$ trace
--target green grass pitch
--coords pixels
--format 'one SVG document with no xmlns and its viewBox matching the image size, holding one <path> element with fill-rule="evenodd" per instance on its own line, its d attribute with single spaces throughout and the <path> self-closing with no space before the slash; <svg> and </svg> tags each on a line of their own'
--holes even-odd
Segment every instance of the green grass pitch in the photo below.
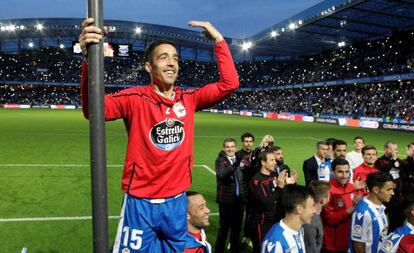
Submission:
<svg viewBox="0 0 414 253">
<path fill-rule="evenodd" d="M 13 218 L 76 217 L 91 216 L 89 152 L 89 132 L 88 121 L 84 120 L 80 110 L 68 111 L 46 110 L 38 109 L 30 110 L 0 109 L 0 253 L 20 252 L 23 247 L 28 247 L 28 253 L 82 253 L 92 252 L 92 220 L 16 221 L 9 220 Z M 239 136 L 246 131 L 252 132 L 256 137 L 257 145 L 263 135 L 268 134 L 274 135 L 277 145 L 283 146 L 286 163 L 300 172 L 300 183 L 303 183 L 302 162 L 313 154 L 315 141 L 329 137 L 334 137 L 346 140 L 351 150 L 353 137 L 359 134 L 366 139 L 366 143 L 375 145 L 381 152 L 383 143 L 389 139 L 396 140 L 399 145 L 399 154 L 405 156 L 405 144 L 414 141 L 414 135 L 407 133 L 365 129 L 356 129 L 318 124 L 290 122 L 258 118 L 252 118 L 230 115 L 219 115 L 204 113 L 197 113 L 196 120 L 194 155 L 196 165 L 204 165 L 214 169 L 214 161 L 221 148 L 223 139 L 227 137 L 234 137 L 239 143 Z M 108 184 L 109 216 L 119 216 L 122 195 L 120 187 L 122 166 L 126 147 L 126 134 L 122 121 L 107 122 L 107 165 L 115 165 L 108 168 Z M 211 225 L 207 230 L 209 240 L 214 245 L 218 225 L 217 206 L 215 202 L 216 177 L 202 166 L 195 166 L 193 173 L 193 184 L 192 189 L 203 193 L 212 212 Z M 117 219 L 109 219 L 110 244 L 115 236 L 117 224 Z"/>
</svg>

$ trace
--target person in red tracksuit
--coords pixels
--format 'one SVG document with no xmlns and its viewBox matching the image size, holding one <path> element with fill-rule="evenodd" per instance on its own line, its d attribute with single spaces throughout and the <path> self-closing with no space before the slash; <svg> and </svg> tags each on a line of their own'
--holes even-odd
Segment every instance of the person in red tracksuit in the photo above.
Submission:
<svg viewBox="0 0 414 253">
<path fill-rule="evenodd" d="M 353 182 L 358 183 L 356 182 L 360 182 L 361 184 L 359 189 L 357 189 L 356 193 L 365 196 L 369 195 L 368 194 L 368 190 L 366 187 L 365 181 L 367 177 L 368 174 L 379 171 L 376 166 L 375 163 L 377 159 L 377 151 L 375 147 L 371 145 L 367 145 L 362 148 L 363 161 L 364 160 L 362 164 L 355 168 L 353 174 Z"/>
<path fill-rule="evenodd" d="M 183 252 L 185 247 L 185 239 L 187 232 L 186 214 L 187 210 L 187 199 L 184 192 L 191 186 L 191 173 L 194 161 L 193 156 L 194 116 L 195 112 L 211 106 L 223 99 L 239 87 L 239 80 L 229 48 L 223 37 L 209 22 L 191 21 L 189 26 L 202 28 L 206 37 L 214 41 L 214 48 L 221 80 L 194 90 L 182 90 L 175 85 L 179 69 L 178 61 L 179 57 L 174 43 L 167 41 L 157 41 L 149 45 L 144 54 L 145 68 L 152 80 L 146 87 L 135 87 L 123 90 L 115 94 L 105 96 L 105 117 L 106 121 L 123 119 L 128 135 L 128 143 L 122 179 L 122 191 L 125 192 L 118 230 L 112 253 L 129 252 Z M 83 113 L 85 118 L 89 118 L 88 101 L 88 66 L 86 62 L 88 44 L 97 43 L 102 39 L 101 30 L 93 25 L 93 19 L 85 19 L 79 40 L 85 60 L 82 65 L 81 89 Z"/>
<path fill-rule="evenodd" d="M 350 234 L 350 225 L 352 212 L 361 198 L 361 195 L 354 195 L 355 191 L 354 185 L 349 182 L 350 167 L 348 161 L 342 158 L 337 158 L 332 163 L 332 169 L 334 174 L 334 178 L 330 180 L 330 198 L 328 203 L 324 208 L 321 215 L 323 226 L 323 241 L 322 252 L 339 252 L 343 253 L 347 252 Z"/>
</svg>

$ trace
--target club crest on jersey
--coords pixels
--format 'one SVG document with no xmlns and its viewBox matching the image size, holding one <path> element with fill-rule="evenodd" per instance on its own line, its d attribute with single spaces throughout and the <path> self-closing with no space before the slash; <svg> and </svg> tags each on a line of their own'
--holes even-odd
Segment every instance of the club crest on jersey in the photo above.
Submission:
<svg viewBox="0 0 414 253">
<path fill-rule="evenodd" d="M 344 203 L 342 199 L 339 199 L 337 202 L 337 206 L 341 208 L 344 206 Z"/>
<path fill-rule="evenodd" d="M 184 106 L 180 103 L 175 103 L 173 106 L 173 110 L 177 117 L 180 118 L 185 116 L 186 114 L 186 110 Z"/>
<path fill-rule="evenodd" d="M 128 248 L 124 248 L 122 251 L 122 253 L 130 253 L 130 250 Z"/>
<path fill-rule="evenodd" d="M 183 122 L 170 118 L 157 124 L 151 128 L 149 135 L 151 142 L 158 148 L 162 150 L 167 151 L 173 150 L 180 146 L 183 141 L 185 137 L 184 126 Z"/>
</svg>

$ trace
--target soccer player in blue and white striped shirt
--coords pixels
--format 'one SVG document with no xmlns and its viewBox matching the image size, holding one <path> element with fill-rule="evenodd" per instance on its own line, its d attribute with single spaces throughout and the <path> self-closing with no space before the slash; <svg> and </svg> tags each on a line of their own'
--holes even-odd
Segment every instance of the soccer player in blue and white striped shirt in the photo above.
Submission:
<svg viewBox="0 0 414 253">
<path fill-rule="evenodd" d="M 404 236 L 409 234 L 414 235 L 414 193 L 412 193 L 405 196 L 403 208 L 405 216 L 406 216 L 407 220 L 406 224 L 398 228 L 393 232 L 383 241 L 382 246 L 379 253 L 396 253 L 398 248 L 401 241 Z"/>
<path fill-rule="evenodd" d="M 314 198 L 311 190 L 303 186 L 297 185 L 286 185 L 282 197 L 282 204 L 287 215 L 278 223 L 272 226 L 266 235 L 263 242 L 261 253 L 305 253 L 304 234 L 302 226 L 304 224 L 309 224 L 315 211 L 314 206 Z"/>
<path fill-rule="evenodd" d="M 352 216 L 351 232 L 350 251 L 352 253 L 378 253 L 382 242 L 386 238 L 388 231 L 388 225 L 387 218 L 385 214 L 385 207 L 383 203 L 389 202 L 394 193 L 394 185 L 392 177 L 389 173 L 381 172 L 374 172 L 367 175 L 366 183 L 369 190 L 369 195 L 359 202 Z"/>
</svg>

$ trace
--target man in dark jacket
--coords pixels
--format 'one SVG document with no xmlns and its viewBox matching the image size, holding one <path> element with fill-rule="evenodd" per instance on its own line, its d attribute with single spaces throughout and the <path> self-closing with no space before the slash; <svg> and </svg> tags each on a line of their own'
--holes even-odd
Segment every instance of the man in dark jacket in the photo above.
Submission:
<svg viewBox="0 0 414 253">
<path fill-rule="evenodd" d="M 275 171 L 277 163 L 275 152 L 275 147 L 272 147 L 260 153 L 262 167 L 251 180 L 249 186 L 252 201 L 251 224 L 251 236 L 253 244 L 253 253 L 260 253 L 261 244 L 264 237 L 273 224 L 279 221 L 283 217 L 284 211 L 280 203 L 280 201 L 285 184 L 291 184 L 296 183 L 296 175 L 288 178 L 288 170 L 282 170 L 279 175 L 276 175 Z"/>
<path fill-rule="evenodd" d="M 230 252 L 235 253 L 239 252 L 240 234 L 243 217 L 244 205 L 243 201 L 247 199 L 247 189 L 244 183 L 243 176 L 235 156 L 236 146 L 236 141 L 231 138 L 226 138 L 223 143 L 223 149 L 219 154 L 215 162 L 215 166 L 217 183 L 217 190 L 216 201 L 219 206 L 219 227 L 215 249 L 215 253 L 221 253 L 225 251 L 226 239 L 230 229 Z"/>
<path fill-rule="evenodd" d="M 402 188 L 403 196 L 406 196 L 407 194 L 414 193 L 414 142 L 407 144 L 407 157 L 404 161 L 402 173 Z"/>
<path fill-rule="evenodd" d="M 315 155 L 308 159 L 304 161 L 303 166 L 303 172 L 305 177 L 305 181 L 306 185 L 310 185 L 308 184 L 313 180 L 319 180 L 318 171 L 321 165 L 325 164 L 325 159 L 327 155 L 329 146 L 327 142 L 325 141 L 318 141 L 316 145 L 316 150 Z"/>
<path fill-rule="evenodd" d="M 241 138 L 242 148 L 236 152 L 236 156 L 237 162 L 241 165 L 239 165 L 243 174 L 244 181 L 243 183 L 247 186 L 252 177 L 254 176 L 258 169 L 251 163 L 252 159 L 252 156 L 254 152 L 254 144 L 255 138 L 253 134 L 249 132 L 247 132 L 243 134 L 242 133 Z M 250 206 L 251 201 L 247 200 L 245 204 L 245 215 L 243 231 L 242 244 L 249 245 L 250 235 L 250 220 L 251 222 L 250 211 L 251 207 Z M 250 243 L 251 245 L 251 240 Z"/>
<path fill-rule="evenodd" d="M 381 171 L 389 173 L 392 177 L 395 185 L 394 192 L 393 196 L 389 202 L 385 204 L 387 213 L 389 218 L 389 226 L 388 231 L 391 232 L 398 227 L 402 226 L 404 224 L 405 218 L 404 214 L 401 212 L 402 208 L 402 170 L 404 166 L 405 162 L 398 158 L 398 146 L 396 142 L 389 140 L 384 145 L 384 155 L 379 158 L 375 163 L 376 168 L 377 168 Z"/>
</svg>

